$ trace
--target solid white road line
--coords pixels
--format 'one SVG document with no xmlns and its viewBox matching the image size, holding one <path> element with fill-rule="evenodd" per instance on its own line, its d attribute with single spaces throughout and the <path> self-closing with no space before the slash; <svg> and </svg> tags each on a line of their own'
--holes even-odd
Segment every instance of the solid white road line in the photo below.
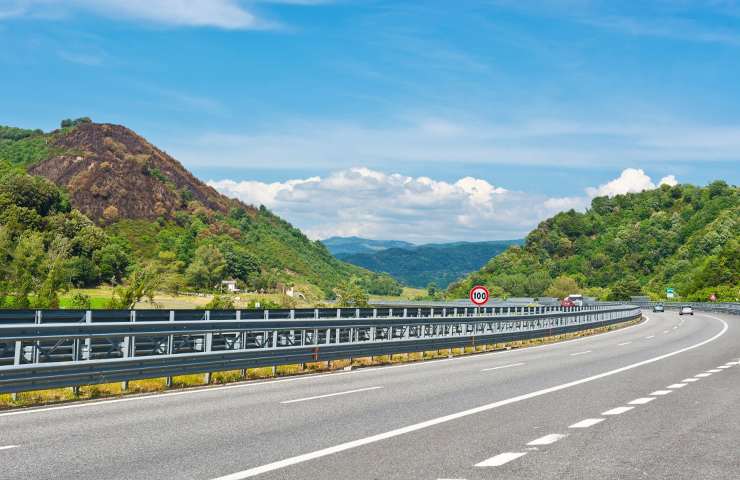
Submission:
<svg viewBox="0 0 740 480">
<path fill-rule="evenodd" d="M 18 448 L 18 445 L 8 445 L 6 446 L 0 446 L 0 450 L 7 450 L 11 449 Z"/>
<path fill-rule="evenodd" d="M 568 435 L 562 434 L 549 434 L 544 436 L 527 443 L 527 446 L 538 446 L 549 445 L 556 442 L 561 439 L 566 437 Z"/>
<path fill-rule="evenodd" d="M 628 345 L 632 343 L 631 341 L 626 341 L 628 342 L 623 342 L 618 344 L 618 346 L 623 346 Z"/>
<path fill-rule="evenodd" d="M 606 411 L 601 413 L 601 415 L 605 415 L 607 416 L 614 415 L 618 415 L 626 412 L 630 410 L 634 409 L 634 407 L 628 406 L 620 406 Z"/>
<path fill-rule="evenodd" d="M 507 452 L 495 456 L 488 459 L 475 465 L 475 467 L 495 467 L 503 465 L 511 461 L 519 458 L 527 454 L 527 452 Z"/>
<path fill-rule="evenodd" d="M 628 402 L 629 405 L 644 405 L 656 399 L 653 397 L 642 397 Z"/>
<path fill-rule="evenodd" d="M 673 392 L 671 391 L 673 390 L 658 390 L 656 391 L 651 393 L 648 395 L 655 396 L 660 396 L 667 395 Z"/>
<path fill-rule="evenodd" d="M 305 381 L 327 379 L 342 375 L 352 375 L 376 372 L 400 368 L 412 368 L 439 365 L 447 362 L 462 361 L 490 356 L 503 355 L 542 349 L 547 349 L 578 342 L 599 339 L 614 334 L 622 333 L 631 329 L 643 326 L 649 323 L 650 317 L 644 314 L 645 321 L 626 327 L 595 335 L 517 349 L 480 353 L 473 355 L 396 365 L 379 366 L 349 371 L 325 373 L 306 374 L 289 378 L 261 381 L 254 381 L 244 382 L 228 385 L 189 389 L 182 391 L 132 396 L 107 400 L 90 401 L 49 407 L 23 409 L 0 413 L 0 417 L 20 415 L 97 406 L 133 401 L 166 399 L 170 397 L 245 388 L 254 388 L 274 384 Z"/>
<path fill-rule="evenodd" d="M 691 383 L 701 380 L 697 378 L 687 378 L 680 381 L 683 383 Z"/>
<path fill-rule="evenodd" d="M 665 388 L 674 389 L 678 389 L 686 386 L 688 384 L 684 383 L 677 383 L 668 386 Z"/>
<path fill-rule="evenodd" d="M 568 428 L 588 428 L 601 422 L 605 420 L 606 419 L 600 418 L 588 418 L 590 419 L 585 419 L 581 421 L 569 426 Z"/>
<path fill-rule="evenodd" d="M 296 403 L 325 398 L 345 395 L 362 392 L 380 389 L 384 387 L 381 386 L 375 386 L 371 387 L 332 393 L 328 394 L 290 400 L 279 402 L 282 404 L 289 404 Z"/>
<path fill-rule="evenodd" d="M 570 354 L 570 356 L 576 356 L 590 353 L 593 351 L 591 350 L 586 350 L 588 351 L 584 351 Z"/>
<path fill-rule="evenodd" d="M 521 366 L 527 364 L 523 362 L 519 362 L 521 363 L 516 363 L 504 365 L 482 369 L 481 372 L 483 372 L 507 368 Z"/>
<path fill-rule="evenodd" d="M 694 377 L 703 378 L 713 375 L 710 373 L 701 373 L 696 375 Z"/>
<path fill-rule="evenodd" d="M 501 407 L 562 390 L 651 364 L 700 347 L 712 342 L 723 336 L 729 328 L 728 323 L 718 317 L 711 315 L 703 315 L 721 322 L 723 326 L 720 332 L 709 338 L 693 345 L 642 361 L 588 377 L 502 400 L 466 410 L 370 436 L 277 461 L 213 479 L 214 480 L 241 480 L 277 470 L 308 461 L 410 433 Z"/>
</svg>

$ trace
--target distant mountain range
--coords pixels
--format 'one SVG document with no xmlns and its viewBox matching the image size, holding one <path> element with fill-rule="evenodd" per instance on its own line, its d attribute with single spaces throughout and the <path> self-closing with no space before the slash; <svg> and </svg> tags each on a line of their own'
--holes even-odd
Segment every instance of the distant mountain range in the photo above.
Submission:
<svg viewBox="0 0 740 480">
<path fill-rule="evenodd" d="M 408 242 L 395 240 L 374 240 L 362 238 L 354 236 L 348 237 L 331 237 L 321 241 L 334 256 L 342 256 L 358 254 L 370 254 L 393 248 L 410 249 L 414 249 L 416 245 Z"/>
<path fill-rule="evenodd" d="M 514 240 L 479 242 L 463 242 L 417 245 L 402 241 L 388 240 L 371 240 L 358 237 L 332 237 L 322 242 L 336 258 L 372 271 L 388 273 L 397 280 L 409 286 L 423 288 L 434 282 L 439 288 L 445 288 L 452 282 L 482 267 L 492 258 L 501 253 L 512 245 L 521 245 L 523 240 Z"/>
</svg>

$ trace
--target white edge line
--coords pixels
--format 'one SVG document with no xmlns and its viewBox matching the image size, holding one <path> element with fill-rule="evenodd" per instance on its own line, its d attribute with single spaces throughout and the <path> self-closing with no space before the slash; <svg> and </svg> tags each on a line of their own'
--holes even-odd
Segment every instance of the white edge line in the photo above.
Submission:
<svg viewBox="0 0 740 480">
<path fill-rule="evenodd" d="M 6 446 L 0 446 L 0 450 L 7 450 L 17 448 L 20 446 L 16 445 L 8 445 Z"/>
<path fill-rule="evenodd" d="M 720 332 L 711 337 L 696 344 L 671 352 L 612 370 L 577 380 L 521 395 L 418 423 L 318 450 L 215 478 L 214 480 L 241 480 L 333 454 L 403 435 L 504 406 L 569 388 L 646 365 L 695 349 L 712 342 L 724 335 L 729 327 L 725 321 L 718 317 L 710 315 L 703 315 L 723 323 L 723 327 Z"/>
<path fill-rule="evenodd" d="M 486 368 L 482 369 L 481 372 L 483 372 L 507 368 L 521 366 L 527 364 L 524 362 L 518 362 L 520 363 L 516 363 Z"/>
<path fill-rule="evenodd" d="M 306 374 L 294 377 L 263 381 L 250 381 L 215 387 L 194 388 L 181 391 L 135 395 L 113 399 L 92 401 L 47 407 L 32 408 L 0 412 L 0 417 L 28 414 L 88 407 L 134 401 L 164 399 L 177 396 L 244 388 L 251 388 L 268 385 L 317 379 L 333 378 L 337 376 L 383 371 L 389 369 L 427 366 L 441 364 L 447 362 L 479 358 L 487 356 L 529 351 L 537 349 L 561 346 L 562 345 L 581 341 L 597 339 L 615 333 L 621 333 L 633 328 L 646 325 L 650 320 L 649 315 L 643 315 L 645 321 L 636 324 L 599 334 L 567 340 L 517 349 L 478 353 L 471 355 L 442 359 L 436 359 L 399 365 L 377 366 L 350 371 L 334 372 L 321 372 L 313 374 Z"/>
<path fill-rule="evenodd" d="M 375 386 L 339 392 L 327 394 L 301 398 L 298 399 L 283 401 L 279 403 L 283 404 L 289 404 L 325 398 L 338 396 L 351 394 L 380 389 L 384 386 Z"/>
</svg>

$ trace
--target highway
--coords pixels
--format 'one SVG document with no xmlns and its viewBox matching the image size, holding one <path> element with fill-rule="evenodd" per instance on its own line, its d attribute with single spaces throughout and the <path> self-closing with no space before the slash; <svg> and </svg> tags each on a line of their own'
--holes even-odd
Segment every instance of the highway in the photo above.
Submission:
<svg viewBox="0 0 740 480">
<path fill-rule="evenodd" d="M 21 411 L 0 412 L 0 478 L 153 479 L 239 480 L 244 478 L 285 479 L 633 479 L 736 479 L 740 477 L 740 317 L 696 312 L 694 316 L 679 316 L 676 312 L 646 313 L 647 322 L 608 333 L 539 347 L 328 374 L 288 378 Z"/>
</svg>

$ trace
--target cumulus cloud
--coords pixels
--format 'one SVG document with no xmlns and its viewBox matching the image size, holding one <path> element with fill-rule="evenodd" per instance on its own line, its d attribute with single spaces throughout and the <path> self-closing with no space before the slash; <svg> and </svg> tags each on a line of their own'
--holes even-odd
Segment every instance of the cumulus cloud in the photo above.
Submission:
<svg viewBox="0 0 740 480">
<path fill-rule="evenodd" d="M 657 187 L 642 169 L 625 169 L 618 178 L 597 187 L 587 189 L 581 196 L 553 197 L 511 190 L 492 184 L 486 179 L 466 177 L 453 181 L 436 180 L 426 176 L 414 177 L 359 167 L 331 172 L 326 178 L 320 176 L 269 183 L 256 181 L 210 180 L 208 184 L 225 194 L 253 205 L 264 205 L 295 224 L 315 240 L 335 235 L 342 236 L 355 235 L 373 238 L 400 239 L 420 243 L 444 241 L 509 239 L 523 237 L 541 221 L 561 211 L 573 209 L 584 211 L 594 196 L 636 192 Z M 670 175 L 660 179 L 659 184 L 676 184 L 675 176 Z"/>
<path fill-rule="evenodd" d="M 605 196 L 612 196 L 629 193 L 636 193 L 657 188 L 651 178 L 641 169 L 628 168 L 623 170 L 619 177 L 611 181 L 596 187 L 590 187 L 585 190 L 590 197 Z M 657 186 L 665 185 L 674 186 L 678 184 L 678 182 L 674 175 L 669 175 L 660 179 Z"/>
</svg>

